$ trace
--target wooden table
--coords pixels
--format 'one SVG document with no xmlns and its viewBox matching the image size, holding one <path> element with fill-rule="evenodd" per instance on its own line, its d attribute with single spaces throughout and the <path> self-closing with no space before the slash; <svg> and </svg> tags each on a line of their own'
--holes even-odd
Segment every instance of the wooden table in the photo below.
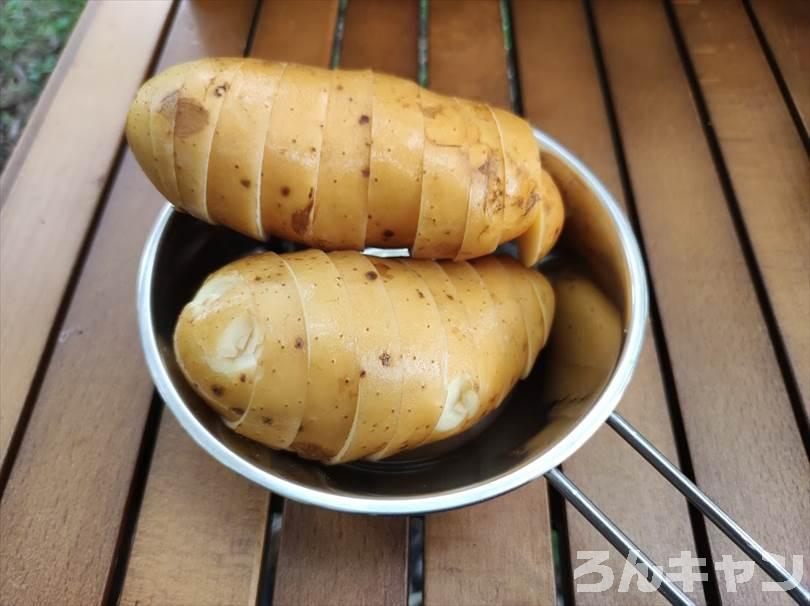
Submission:
<svg viewBox="0 0 810 606">
<path fill-rule="evenodd" d="M 338 514 L 284 501 L 233 474 L 198 449 L 156 398 L 138 344 L 134 300 L 136 266 L 147 233 L 162 203 L 121 140 L 126 110 L 143 77 L 170 64 L 206 55 L 241 55 L 347 67 L 368 67 L 424 81 L 434 89 L 516 109 L 579 155 L 625 205 L 645 252 L 653 294 L 648 339 L 634 381 L 619 409 L 772 552 L 803 555 L 805 583 L 810 577 L 810 480 L 807 415 L 810 410 L 810 185 L 808 131 L 810 116 L 810 3 L 782 0 L 467 1 L 256 0 L 90 2 L 2 179 L 0 266 L 2 333 L 0 349 L 0 601 L 3 605 L 120 603 L 129 605 L 332 604 L 554 604 L 629 604 L 662 603 L 658 594 L 618 590 L 624 562 L 614 551 L 607 562 L 617 579 L 608 593 L 576 593 L 573 573 L 581 550 L 608 550 L 607 542 L 541 480 L 488 503 L 423 518 L 373 518 Z M 686 550 L 719 563 L 725 554 L 744 557 L 606 427 L 563 466 L 567 474 L 660 564 Z M 689 594 L 699 603 L 788 604 L 785 593 L 762 593 L 759 571 L 733 593 L 717 573 Z"/>
</svg>

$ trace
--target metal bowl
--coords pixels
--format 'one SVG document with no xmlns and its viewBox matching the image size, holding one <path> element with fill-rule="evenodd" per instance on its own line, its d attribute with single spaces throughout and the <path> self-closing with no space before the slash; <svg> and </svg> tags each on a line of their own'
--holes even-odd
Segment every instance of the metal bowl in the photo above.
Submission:
<svg viewBox="0 0 810 606">
<path fill-rule="evenodd" d="M 615 315 L 615 336 L 604 341 L 605 321 L 588 305 L 559 305 L 551 339 L 530 377 L 521 381 L 501 408 L 464 435 L 381 462 L 327 466 L 261 446 L 230 431 L 190 388 L 176 364 L 172 348 L 172 332 L 181 309 L 209 273 L 236 258 L 263 249 L 261 245 L 226 229 L 210 226 L 167 208 L 161 213 L 146 244 L 139 271 L 137 300 L 140 335 L 147 363 L 160 395 L 190 436 L 218 461 L 257 484 L 291 499 L 336 510 L 370 514 L 416 514 L 465 506 L 503 494 L 545 474 L 568 458 L 593 435 L 617 405 L 631 377 L 642 347 L 647 310 L 647 288 L 641 256 L 632 230 L 608 191 L 573 155 L 546 134 L 534 130 L 543 154 L 544 167 L 554 175 L 566 203 L 567 220 L 560 243 L 542 268 L 556 286 L 570 279 L 586 280 L 600 291 Z M 566 347 L 564 327 L 578 329 L 579 338 L 588 341 L 586 347 Z M 275 239 L 269 247 L 277 252 L 295 249 L 294 245 Z M 590 347 L 591 334 L 601 345 Z M 573 350 L 581 359 L 571 360 Z"/>
</svg>

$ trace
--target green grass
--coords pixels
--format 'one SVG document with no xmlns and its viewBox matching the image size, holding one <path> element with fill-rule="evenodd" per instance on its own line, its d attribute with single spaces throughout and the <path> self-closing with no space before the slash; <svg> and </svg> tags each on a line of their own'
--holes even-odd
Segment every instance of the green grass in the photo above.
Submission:
<svg viewBox="0 0 810 606">
<path fill-rule="evenodd" d="M 8 158 L 48 77 L 55 67 L 60 52 L 87 0 L 0 0 L 0 171 Z"/>
</svg>

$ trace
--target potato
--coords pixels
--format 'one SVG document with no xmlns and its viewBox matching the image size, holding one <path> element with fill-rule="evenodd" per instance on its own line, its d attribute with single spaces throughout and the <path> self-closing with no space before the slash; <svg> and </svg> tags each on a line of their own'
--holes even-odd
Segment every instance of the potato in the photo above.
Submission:
<svg viewBox="0 0 810 606">
<path fill-rule="evenodd" d="M 262 444 L 332 464 L 361 459 L 377 460 L 462 432 L 500 404 L 516 382 L 532 366 L 549 333 L 553 314 L 553 292 L 544 276 L 513 261 L 490 256 L 471 263 L 378 258 L 350 251 L 327 253 L 313 250 L 281 255 L 266 253 L 241 259 L 213 273 L 182 312 L 175 331 L 175 354 L 192 387 L 234 430 Z"/>
<path fill-rule="evenodd" d="M 143 85 L 133 103 L 127 123 L 127 137 L 135 155 L 150 180 L 174 205 L 205 221 L 222 224 L 260 240 L 275 236 L 323 249 L 361 249 L 367 246 L 408 247 L 415 258 L 465 260 L 489 254 L 499 245 L 530 231 L 536 235 L 524 244 L 523 262 L 535 261 L 547 253 L 557 239 L 564 218 L 560 199 L 542 195 L 540 152 L 532 130 L 526 121 L 504 110 L 440 95 L 404 80 L 368 71 L 331 71 L 311 67 L 246 59 L 205 59 L 169 68 Z"/>
</svg>

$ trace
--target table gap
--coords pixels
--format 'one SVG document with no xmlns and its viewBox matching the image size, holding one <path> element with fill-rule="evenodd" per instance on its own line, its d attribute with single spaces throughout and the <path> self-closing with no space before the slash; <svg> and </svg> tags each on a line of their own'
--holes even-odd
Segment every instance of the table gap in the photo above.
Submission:
<svg viewBox="0 0 810 606">
<path fill-rule="evenodd" d="M 576 603 L 573 580 L 573 572 L 571 566 L 572 560 L 571 555 L 565 499 L 549 482 L 547 485 L 548 493 L 550 521 L 553 534 L 554 559 L 553 564 L 554 568 L 557 606 L 572 606 Z"/>
<path fill-rule="evenodd" d="M 647 265 L 646 247 L 635 200 L 631 185 L 625 154 L 609 80 L 593 11 L 592 0 L 583 0 L 588 32 L 591 41 L 596 68 L 604 102 L 624 197 L 626 201 L 628 219 L 638 240 L 649 288 L 649 318 L 664 388 L 676 448 L 679 468 L 694 482 L 695 475 L 678 393 L 654 284 Z M 702 571 L 708 574 L 707 582 L 702 583 L 706 603 L 717 604 L 721 603 L 719 587 L 711 553 L 706 521 L 698 510 L 689 503 L 688 508 L 692 532 L 698 557 L 706 558 Z"/>
<path fill-rule="evenodd" d="M 272 606 L 281 535 L 283 528 L 283 517 L 285 502 L 285 498 L 279 495 L 272 494 L 268 507 L 267 520 L 265 527 L 265 537 L 262 556 L 261 569 L 256 600 L 256 606 Z"/>
<path fill-rule="evenodd" d="M 407 606 L 422 606 L 424 602 L 424 578 L 425 570 L 424 561 L 425 539 L 425 516 L 408 516 L 408 536 L 407 585 L 408 589 Z"/>
<path fill-rule="evenodd" d="M 666 16 L 699 118 L 709 148 L 743 256 L 770 339 L 799 431 L 806 455 L 810 458 L 810 423 L 804 410 L 797 380 L 781 333 L 748 230 L 745 223 L 717 136 L 711 122 L 711 116 L 677 18 L 671 0 L 662 0 Z"/>
<path fill-rule="evenodd" d="M 742 0 L 742 4 L 752 26 L 754 32 L 773 76 L 775 80 L 804 146 L 806 152 L 810 157 L 810 135 L 805 128 L 793 96 L 781 70 L 775 55 L 765 34 L 750 0 Z"/>
</svg>

